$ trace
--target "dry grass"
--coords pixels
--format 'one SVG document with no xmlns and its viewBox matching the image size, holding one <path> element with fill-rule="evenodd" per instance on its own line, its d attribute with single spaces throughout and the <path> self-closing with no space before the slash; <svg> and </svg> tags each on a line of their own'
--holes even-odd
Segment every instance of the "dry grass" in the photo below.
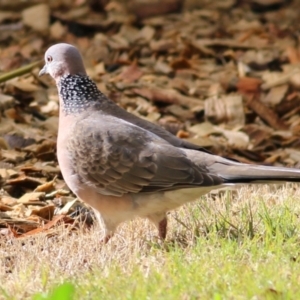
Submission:
<svg viewBox="0 0 300 300">
<path fill-rule="evenodd" d="M 100 228 L 95 228 L 89 231 L 70 232 L 62 228 L 58 228 L 58 235 L 49 238 L 41 235 L 21 240 L 0 240 L 0 299 L 26 299 L 38 292 L 47 291 L 54 286 L 67 280 L 77 283 L 77 299 L 99 299 L 93 296 L 93 289 L 99 288 L 95 282 L 102 282 L 103 286 L 97 295 L 106 296 L 112 292 L 105 290 L 110 283 L 116 287 L 122 283 L 126 289 L 126 280 L 141 282 L 140 285 L 147 284 L 144 280 L 148 278 L 150 283 L 153 274 L 163 274 L 160 282 L 155 278 L 156 292 L 168 282 L 168 276 L 164 274 L 166 266 L 175 264 L 174 268 L 183 273 L 192 271 L 185 269 L 185 265 L 200 263 L 198 271 L 204 277 L 200 279 L 211 281 L 218 278 L 218 269 L 201 269 L 211 259 L 219 257 L 230 265 L 225 265 L 229 275 L 232 259 L 232 266 L 240 264 L 251 265 L 251 274 L 255 275 L 259 268 L 256 264 L 263 264 L 264 260 L 259 253 L 260 246 L 266 258 L 269 250 L 273 253 L 281 252 L 287 244 L 296 253 L 288 253 L 289 257 L 293 257 L 295 264 L 299 267 L 297 250 L 300 242 L 300 194 L 299 185 L 289 184 L 281 186 L 244 187 L 238 190 L 222 192 L 204 197 L 197 202 L 183 207 L 169 215 L 169 233 L 165 244 L 156 239 L 156 230 L 145 220 L 135 220 L 120 226 L 116 234 L 106 246 L 99 244 Z M 199 295 L 214 297 L 219 282 L 215 282 L 210 289 L 208 284 L 206 290 L 199 284 Z M 187 294 L 177 294 L 186 299 L 194 299 L 183 281 L 182 288 Z M 142 299 L 144 294 L 129 295 L 123 298 Z M 283 272 L 292 272 L 282 263 Z M 234 293 L 230 297 L 246 299 Z M 228 277 L 233 286 L 237 279 Z M 112 294 L 112 298 L 125 292 L 120 289 L 120 294 Z M 82 296 L 87 289 L 89 292 L 86 297 Z M 120 273 L 124 280 L 124 284 L 120 279 Z M 150 288 L 148 297 L 152 298 Z"/>
</svg>

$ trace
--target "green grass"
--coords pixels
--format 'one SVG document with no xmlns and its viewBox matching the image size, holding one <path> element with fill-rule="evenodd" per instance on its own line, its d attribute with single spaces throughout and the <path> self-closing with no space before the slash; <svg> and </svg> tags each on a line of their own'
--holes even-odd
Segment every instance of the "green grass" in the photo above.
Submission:
<svg viewBox="0 0 300 300">
<path fill-rule="evenodd" d="M 300 296 L 299 279 L 299 260 L 292 255 L 298 252 L 298 247 L 291 243 L 283 246 L 281 250 L 278 249 L 278 243 L 274 243 L 261 245 L 258 240 L 252 241 L 247 240 L 242 244 L 232 241 L 221 242 L 213 238 L 206 240 L 200 239 L 192 250 L 186 250 L 176 247 L 165 253 L 165 265 L 159 269 L 149 266 L 152 270 L 141 270 L 141 266 L 135 266 L 129 276 L 116 266 L 112 268 L 110 274 L 106 277 L 98 270 L 88 274 L 75 283 L 76 289 L 76 299 L 118 299 L 219 299 L 238 299 L 249 299 L 255 297 L 261 297 L 273 299 L 299 299 L 296 295 Z"/>
<path fill-rule="evenodd" d="M 74 292 L 75 288 L 73 284 L 67 282 L 57 287 L 50 292 L 52 293 L 42 293 L 36 294 L 33 298 L 33 300 L 72 300 L 74 296 Z"/>
<path fill-rule="evenodd" d="M 128 223 L 121 228 L 119 234 L 107 245 L 103 246 L 95 244 L 96 231 L 62 238 L 64 242 L 60 243 L 60 236 L 56 237 L 57 245 L 43 240 L 44 249 L 50 248 L 47 257 L 35 250 L 35 255 L 42 255 L 35 266 L 30 262 L 23 271 L 18 273 L 12 269 L 11 279 L 7 278 L 8 286 L 1 284 L 4 277 L 0 277 L 0 294 L 3 299 L 21 299 L 25 298 L 37 300 L 80 299 L 211 299 L 300 299 L 300 201 L 297 186 L 291 185 L 287 188 L 278 189 L 266 187 L 245 189 L 238 193 L 226 192 L 220 197 L 203 199 L 195 204 L 189 205 L 170 215 L 170 232 L 166 243 L 158 242 L 149 224 L 140 220 Z M 12 279 L 18 279 L 18 286 L 13 286 Z M 43 244 L 35 240 L 32 247 Z M 28 284 L 31 279 L 35 281 L 34 285 Z M 28 288 L 26 292 L 26 281 Z"/>
<path fill-rule="evenodd" d="M 299 299 L 300 295 L 299 281 L 300 277 L 299 252 L 299 243 L 292 239 L 286 242 L 277 240 L 276 235 L 263 243 L 258 239 L 247 238 L 241 243 L 231 240 L 220 239 L 216 234 L 211 234 L 208 239 L 199 238 L 193 248 L 185 249 L 175 245 L 164 251 L 164 265 L 158 268 L 153 264 L 136 264 L 129 274 L 116 265 L 111 264 L 108 276 L 104 276 L 101 270 L 96 269 L 73 281 L 75 288 L 75 299 L 252 299 Z M 162 250 L 157 248 L 153 252 Z"/>
</svg>

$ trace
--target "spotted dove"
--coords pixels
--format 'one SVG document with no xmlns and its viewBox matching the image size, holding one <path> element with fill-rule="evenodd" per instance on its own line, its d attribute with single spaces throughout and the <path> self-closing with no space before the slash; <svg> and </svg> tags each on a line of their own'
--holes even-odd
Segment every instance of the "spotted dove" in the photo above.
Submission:
<svg viewBox="0 0 300 300">
<path fill-rule="evenodd" d="M 286 181 L 296 182 L 300 181 L 300 170 L 291 168 L 259 166 L 241 163 L 210 154 L 196 145 L 176 137 L 159 126 L 138 117 L 127 112 L 101 93 L 94 82 L 87 76 L 81 55 L 75 46 L 63 43 L 49 47 L 45 54 L 45 65 L 39 75 L 49 73 L 56 81 L 60 104 L 60 110 L 57 149 L 58 160 L 64 180 L 77 197 L 89 204 L 95 211 L 97 218 L 104 228 L 104 242 L 108 241 L 120 223 L 138 216 L 149 219 L 158 227 L 159 236 L 164 239 L 167 232 L 167 222 L 166 213 L 188 202 L 193 201 L 212 190 L 232 184 Z"/>
</svg>

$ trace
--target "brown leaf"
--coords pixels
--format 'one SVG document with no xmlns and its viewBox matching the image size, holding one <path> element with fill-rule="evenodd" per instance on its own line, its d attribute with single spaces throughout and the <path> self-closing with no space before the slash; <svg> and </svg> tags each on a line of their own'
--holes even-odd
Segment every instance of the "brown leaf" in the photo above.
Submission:
<svg viewBox="0 0 300 300">
<path fill-rule="evenodd" d="M 166 62 L 159 60 L 155 63 L 154 68 L 155 72 L 159 74 L 168 74 L 172 73 L 173 70 L 172 69 Z"/>
<path fill-rule="evenodd" d="M 31 92 L 38 91 L 40 88 L 36 85 L 27 81 L 15 81 L 11 83 L 14 87 L 24 92 Z"/>
<path fill-rule="evenodd" d="M 245 116 L 242 98 L 240 95 L 229 95 L 221 97 L 212 97 L 205 100 L 205 118 L 215 124 L 224 123 L 234 125 L 244 125 L 245 121 Z"/>
<path fill-rule="evenodd" d="M 246 149 L 239 149 L 235 148 L 234 151 L 234 153 L 239 154 L 237 155 L 242 156 L 247 159 L 246 163 L 251 163 L 252 161 L 259 162 L 263 162 L 265 160 L 265 156 L 260 153 L 257 151 L 253 151 Z"/>
<path fill-rule="evenodd" d="M 254 93 L 259 91 L 260 86 L 262 82 L 262 80 L 257 78 L 246 77 L 242 77 L 241 79 L 240 77 L 236 84 L 236 88 L 237 88 L 239 92 L 244 93 Z"/>
<path fill-rule="evenodd" d="M 281 103 L 288 91 L 289 87 L 286 83 L 285 85 L 281 85 L 271 88 L 269 92 L 266 97 L 262 99 L 263 103 L 268 104 L 274 106 L 280 103 Z M 284 101 L 283 105 L 285 103 Z M 281 114 L 283 114 L 282 112 Z"/>
<path fill-rule="evenodd" d="M 268 48 L 269 46 L 265 43 L 250 43 L 252 42 L 246 43 L 242 43 L 237 41 L 233 39 L 198 39 L 194 42 L 199 43 L 203 46 L 208 47 L 225 47 L 241 49 L 255 49 Z"/>
<path fill-rule="evenodd" d="M 132 64 L 132 65 L 126 68 L 118 77 L 118 79 L 125 81 L 123 82 L 131 83 L 139 79 L 143 74 L 143 73 L 138 67 L 136 64 Z"/>
<path fill-rule="evenodd" d="M 153 16 L 160 15 L 177 12 L 181 9 L 182 4 L 182 0 L 163 0 L 165 1 L 157 0 L 139 1 L 135 0 L 131 0 L 128 4 L 128 8 L 130 12 L 137 16 L 137 18 L 142 19 L 148 18 Z"/>
<path fill-rule="evenodd" d="M 266 159 L 265 158 L 265 163 L 271 164 L 272 165 L 278 161 L 283 155 L 282 153 L 275 153 L 273 154 Z"/>
<path fill-rule="evenodd" d="M 55 141 L 49 139 L 44 141 L 40 144 L 34 144 L 29 146 L 25 148 L 28 152 L 29 151 L 33 152 L 36 156 L 38 158 L 41 160 L 46 161 L 50 161 L 55 159 L 55 155 L 56 143 Z"/>
<path fill-rule="evenodd" d="M 55 208 L 56 207 L 52 204 L 46 206 L 37 208 L 36 209 L 32 209 L 31 214 L 32 215 L 36 215 L 42 218 L 47 220 L 51 220 L 53 217 Z"/>
<path fill-rule="evenodd" d="M 171 62 L 171 67 L 176 70 L 180 69 L 184 69 L 191 68 L 191 66 L 190 62 L 186 59 L 182 57 L 176 59 Z"/>
<path fill-rule="evenodd" d="M 267 130 L 266 127 L 261 126 L 254 124 L 250 124 L 243 127 L 243 131 L 247 133 L 248 134 L 250 138 L 251 144 L 255 147 L 263 143 L 271 137 L 271 130 Z"/>
<path fill-rule="evenodd" d="M 44 183 L 43 184 L 36 187 L 34 191 L 35 192 L 44 192 L 46 193 L 52 191 L 54 188 L 55 181 L 57 177 L 56 175 L 51 181 Z"/>
<path fill-rule="evenodd" d="M 40 4 L 32 6 L 23 10 L 22 15 L 22 19 L 24 24 L 32 28 L 37 31 L 44 32 L 48 29 L 50 22 L 50 10 L 49 5 L 45 3 L 41 4 Z"/>
<path fill-rule="evenodd" d="M 188 107 L 198 106 L 202 104 L 200 100 L 182 95 L 176 91 L 171 89 L 165 89 L 155 88 L 157 87 L 149 88 L 145 87 L 143 88 L 139 88 L 133 89 L 133 92 L 154 102 L 158 102 L 170 104 L 177 104 Z"/>
<path fill-rule="evenodd" d="M 9 211 L 13 210 L 13 208 L 4 204 L 3 205 L 0 201 L 0 211 L 6 212 L 4 211 Z"/>
<path fill-rule="evenodd" d="M 300 99 L 298 98 L 296 98 L 289 101 L 284 101 L 276 106 L 275 109 L 276 113 L 280 116 L 282 116 L 292 111 L 293 115 L 295 115 L 300 109 Z"/>
<path fill-rule="evenodd" d="M 6 181 L 7 184 L 14 185 L 20 185 L 30 187 L 35 187 L 44 183 L 43 180 L 36 178 L 24 175 L 23 173 L 16 178 L 10 179 Z"/>
<path fill-rule="evenodd" d="M 288 126 L 281 120 L 279 118 L 275 112 L 266 106 L 253 96 L 248 96 L 247 102 L 247 106 L 251 109 L 262 119 L 273 128 L 275 129 L 282 130 L 287 130 Z"/>
<path fill-rule="evenodd" d="M 6 179 L 14 176 L 18 174 L 19 173 L 12 169 L 1 168 L 0 171 L 0 176 L 4 179 Z"/>
<path fill-rule="evenodd" d="M 224 130 L 220 128 L 220 132 L 226 137 L 228 144 L 234 148 L 242 149 L 246 149 L 248 147 L 249 143 L 249 136 L 245 133 L 241 131 L 228 130 Z"/>
<path fill-rule="evenodd" d="M 61 224 L 66 224 L 66 225 L 75 223 L 74 222 L 74 219 L 64 215 L 57 215 L 59 216 L 54 216 L 54 218 L 46 224 L 44 226 L 34 229 L 30 231 L 27 231 L 23 234 L 17 237 L 20 238 L 25 237 L 41 233 L 46 233 L 53 234 L 54 231 L 51 231 L 52 228 Z"/>
<path fill-rule="evenodd" d="M 165 112 L 167 112 L 177 117 L 181 120 L 188 120 L 194 118 L 194 114 L 191 110 L 185 109 L 180 106 L 176 104 L 173 104 L 166 107 Z"/>
<path fill-rule="evenodd" d="M 26 123 L 26 121 L 23 115 L 18 111 L 14 108 L 10 108 L 5 111 L 5 115 L 6 117 L 18 122 L 22 123 Z"/>
<path fill-rule="evenodd" d="M 18 203 L 27 204 L 34 204 L 39 203 L 44 199 L 45 195 L 45 193 L 43 192 L 30 192 L 25 194 L 17 201 Z"/>
<path fill-rule="evenodd" d="M 14 97 L 8 95 L 2 94 L 0 92 L 0 110 L 2 111 L 6 109 L 12 108 L 16 103 L 16 101 Z"/>
<path fill-rule="evenodd" d="M 294 47 L 292 46 L 288 46 L 286 50 L 286 54 L 291 64 L 298 64 L 300 63 L 300 59 L 298 50 Z"/>
<path fill-rule="evenodd" d="M 2 158 L 6 160 L 6 162 L 18 163 L 24 160 L 26 156 L 26 153 L 20 151 L 12 150 L 2 150 L 1 153 Z"/>
<path fill-rule="evenodd" d="M 176 45 L 175 41 L 171 40 L 157 40 L 159 41 L 152 40 L 150 43 L 150 47 L 152 51 L 158 52 L 162 52 L 169 51 L 171 49 L 176 49 Z"/>
<path fill-rule="evenodd" d="M 12 197 L 8 195 L 2 195 L 1 198 L 1 200 L 0 200 L 3 205 L 12 206 L 16 204 L 17 204 L 18 199 Z"/>
<path fill-rule="evenodd" d="M 1 226 L 9 227 L 16 232 L 27 232 L 31 230 L 36 229 L 39 225 L 39 223 L 26 220 L 22 219 L 0 219 L 0 226 L 3 227 Z"/>
</svg>

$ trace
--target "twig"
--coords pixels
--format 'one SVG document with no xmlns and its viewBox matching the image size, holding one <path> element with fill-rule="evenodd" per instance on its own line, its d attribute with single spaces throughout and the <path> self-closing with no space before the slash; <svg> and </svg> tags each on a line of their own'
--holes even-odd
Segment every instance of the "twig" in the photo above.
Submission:
<svg viewBox="0 0 300 300">
<path fill-rule="evenodd" d="M 42 60 L 38 61 L 37 61 L 25 66 L 19 68 L 15 70 L 8 72 L 4 74 L 0 75 L 0 83 L 2 83 L 14 78 L 25 74 L 31 72 L 31 70 L 38 66 L 42 63 Z"/>
</svg>

